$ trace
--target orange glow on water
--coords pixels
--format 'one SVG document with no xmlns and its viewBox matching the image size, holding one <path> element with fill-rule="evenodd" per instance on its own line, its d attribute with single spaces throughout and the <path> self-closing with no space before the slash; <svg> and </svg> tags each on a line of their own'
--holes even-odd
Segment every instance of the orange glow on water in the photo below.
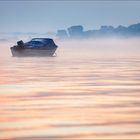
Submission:
<svg viewBox="0 0 140 140">
<path fill-rule="evenodd" d="M 139 77 L 140 73 L 140 66 L 139 57 L 133 58 L 135 57 L 107 58 L 94 58 L 89 49 L 89 56 L 87 57 L 87 52 L 84 56 L 83 52 L 77 52 L 77 55 L 73 54 L 73 51 L 68 48 L 62 48 L 58 51 L 60 56 L 53 58 L 16 58 L 5 56 L 0 61 L 1 66 L 0 71 L 0 139 L 21 139 L 48 138 L 59 139 L 66 138 L 77 139 L 75 138 L 84 139 L 89 139 L 98 138 L 111 139 L 115 138 L 120 139 L 125 139 L 140 138 L 140 81 Z M 63 54 L 65 52 L 70 55 Z"/>
</svg>

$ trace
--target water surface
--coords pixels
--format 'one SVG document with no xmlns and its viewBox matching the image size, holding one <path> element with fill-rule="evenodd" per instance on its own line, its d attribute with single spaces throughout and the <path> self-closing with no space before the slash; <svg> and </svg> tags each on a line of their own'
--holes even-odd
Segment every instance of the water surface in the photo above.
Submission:
<svg viewBox="0 0 140 140">
<path fill-rule="evenodd" d="M 56 57 L 43 57 L 37 58 L 33 57 L 23 58 L 16 58 L 11 56 L 9 49 L 5 49 L 5 55 L 1 51 L 0 68 L 0 139 L 50 139 L 66 138 L 75 139 L 91 139 L 96 138 L 114 139 L 112 138 L 122 139 L 126 138 L 131 140 L 132 138 L 139 139 L 140 137 L 140 62 L 139 55 L 140 49 L 136 49 L 137 43 L 132 47 L 132 43 L 128 43 L 124 42 L 119 44 L 114 43 L 102 43 L 102 42 L 95 44 L 89 43 L 89 46 L 84 44 L 80 46 L 79 43 L 71 43 L 58 42 L 60 46 L 57 52 L 58 56 Z M 4 44 L 1 48 L 8 46 Z M 113 48 L 104 48 L 108 46 Z"/>
</svg>

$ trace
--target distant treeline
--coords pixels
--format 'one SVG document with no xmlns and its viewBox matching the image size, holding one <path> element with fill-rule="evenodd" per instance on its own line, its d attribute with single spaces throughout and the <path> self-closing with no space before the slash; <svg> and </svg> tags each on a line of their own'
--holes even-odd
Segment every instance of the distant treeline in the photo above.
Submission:
<svg viewBox="0 0 140 140">
<path fill-rule="evenodd" d="M 140 23 L 136 23 L 138 24 L 133 24 L 127 27 L 120 25 L 117 27 L 116 28 L 112 26 L 101 26 L 100 29 L 96 30 L 84 30 L 84 28 L 82 25 L 78 25 L 72 26 L 66 29 L 58 30 L 55 32 L 47 32 L 43 33 L 31 32 L 10 32 L 8 33 L 0 32 L 0 42 L 5 42 L 11 40 L 30 40 L 31 38 L 42 37 L 54 38 L 61 39 L 86 39 L 110 37 L 122 37 L 126 38 L 133 37 L 140 37 Z"/>
<path fill-rule="evenodd" d="M 127 27 L 121 25 L 115 28 L 112 26 L 101 26 L 99 30 L 90 30 L 84 31 L 84 27 L 81 25 L 72 26 L 65 30 L 66 29 L 60 30 L 58 30 L 56 34 L 56 36 L 60 39 L 79 39 L 77 38 L 81 39 L 81 38 L 85 39 L 89 38 L 106 37 L 118 36 L 125 37 L 134 37 L 132 36 L 136 37 L 140 36 L 140 23 L 136 23 L 138 24 L 133 24 Z"/>
</svg>

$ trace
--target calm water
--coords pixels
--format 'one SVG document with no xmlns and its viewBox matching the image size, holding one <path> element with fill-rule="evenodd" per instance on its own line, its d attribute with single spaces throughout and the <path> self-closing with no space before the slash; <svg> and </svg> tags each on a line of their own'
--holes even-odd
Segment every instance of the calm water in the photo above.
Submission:
<svg viewBox="0 0 140 140">
<path fill-rule="evenodd" d="M 123 56 L 126 52 L 125 48 L 123 53 L 120 57 L 121 50 L 115 57 L 103 57 L 104 51 L 100 50 L 102 57 L 96 55 L 98 51 L 94 51 L 95 48 L 91 49 L 87 49 L 74 45 L 71 50 L 68 46 L 64 47 L 63 42 L 57 52 L 58 56 L 57 57 L 27 58 L 17 58 L 11 57 L 10 51 L 6 55 L 1 55 L 0 62 L 0 135 L 0 139 L 36 139 L 49 139 L 68 138 L 73 139 L 114 138 L 121 139 L 126 138 L 130 139 L 135 138 L 140 139 L 140 59 L 134 55 Z M 107 53 L 104 55 L 108 56 Z"/>
</svg>

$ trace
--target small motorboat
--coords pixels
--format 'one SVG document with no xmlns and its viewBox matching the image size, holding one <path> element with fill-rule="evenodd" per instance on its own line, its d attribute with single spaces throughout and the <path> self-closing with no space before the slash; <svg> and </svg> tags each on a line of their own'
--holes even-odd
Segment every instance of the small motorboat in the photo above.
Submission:
<svg viewBox="0 0 140 140">
<path fill-rule="evenodd" d="M 21 40 L 16 43 L 18 44 L 10 48 L 13 56 L 19 57 L 32 56 L 54 56 L 55 54 L 55 52 L 58 46 L 56 45 L 52 39 L 48 38 L 34 38 L 30 41 L 25 43 Z"/>
</svg>

